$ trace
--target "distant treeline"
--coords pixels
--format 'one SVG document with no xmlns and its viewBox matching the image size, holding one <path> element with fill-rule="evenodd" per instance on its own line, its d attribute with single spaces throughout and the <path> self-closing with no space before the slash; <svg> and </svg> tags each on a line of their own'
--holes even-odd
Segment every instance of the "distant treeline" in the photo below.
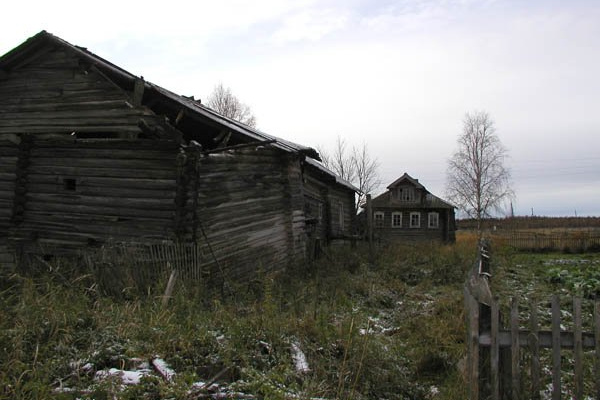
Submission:
<svg viewBox="0 0 600 400">
<path fill-rule="evenodd" d="M 482 229 L 500 229 L 505 230 L 528 229 L 543 229 L 566 228 L 600 228 L 600 217 L 554 217 L 532 216 L 526 216 L 522 217 L 493 218 L 482 220 Z M 456 221 L 458 230 L 474 230 L 477 226 L 477 221 L 473 219 L 460 219 Z"/>
</svg>

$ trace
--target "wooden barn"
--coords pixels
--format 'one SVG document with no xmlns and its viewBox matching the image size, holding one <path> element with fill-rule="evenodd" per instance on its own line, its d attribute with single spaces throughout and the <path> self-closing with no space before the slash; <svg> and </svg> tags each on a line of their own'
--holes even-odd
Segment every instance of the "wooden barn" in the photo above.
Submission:
<svg viewBox="0 0 600 400">
<path fill-rule="evenodd" d="M 265 271 L 283 268 L 293 263 L 303 263 L 312 251 L 316 240 L 326 242 L 351 235 L 355 188 L 323 167 L 315 150 L 264 133 L 222 116 L 191 98 L 178 95 L 134 75 L 82 48 L 42 31 L 0 58 L 0 264 L 14 265 L 30 257 L 50 258 L 59 255 L 79 254 L 109 244 L 147 245 L 165 243 L 193 243 L 205 248 L 203 264 L 216 264 L 231 278 L 248 276 L 258 267 Z"/>
<path fill-rule="evenodd" d="M 456 226 L 455 221 L 455 207 L 442 199 L 430 193 L 420 182 L 404 172 L 403 175 L 387 187 L 387 191 L 373 199 L 371 203 L 374 236 L 389 241 L 430 241 L 454 242 Z"/>
</svg>

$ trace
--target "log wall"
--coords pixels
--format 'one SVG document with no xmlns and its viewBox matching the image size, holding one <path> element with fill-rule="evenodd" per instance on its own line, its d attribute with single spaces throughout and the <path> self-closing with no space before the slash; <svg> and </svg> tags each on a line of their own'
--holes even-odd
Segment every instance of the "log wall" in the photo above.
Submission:
<svg viewBox="0 0 600 400">
<path fill-rule="evenodd" d="M 328 183 L 324 182 L 318 173 L 314 173 L 311 169 L 306 169 L 304 177 L 304 186 L 305 208 L 308 217 L 316 218 L 317 222 L 314 233 L 316 238 L 327 240 L 347 237 L 353 233 L 354 200 L 355 202 L 354 192 L 338 184 L 332 182 Z"/>
<path fill-rule="evenodd" d="M 241 151 L 212 154 L 201 158 L 198 165 L 199 175 L 197 195 L 198 237 L 210 247 L 207 253 L 210 258 L 220 260 L 212 265 L 211 275 L 218 279 L 239 280 L 250 277 L 257 271 L 268 272 L 289 264 L 303 253 L 303 214 L 298 194 L 292 194 L 291 189 L 299 185 L 299 169 L 290 157 L 274 149 L 252 149 Z"/>
<path fill-rule="evenodd" d="M 15 194 L 16 168 L 19 151 L 20 138 L 15 135 L 0 135 L 0 237 L 6 237 L 8 233 L 8 229 L 11 224 L 11 219 L 13 212 L 13 201 Z"/>
<path fill-rule="evenodd" d="M 174 239 L 175 198 L 177 178 L 176 158 L 178 146 L 175 142 L 110 140 L 38 140 L 33 143 L 27 168 L 23 173 L 27 176 L 26 192 L 17 205 L 24 210 L 21 221 L 14 225 L 12 237 L 25 243 L 30 251 L 41 252 L 48 251 L 54 254 L 71 251 L 78 248 L 110 242 L 137 242 L 151 240 Z"/>
</svg>

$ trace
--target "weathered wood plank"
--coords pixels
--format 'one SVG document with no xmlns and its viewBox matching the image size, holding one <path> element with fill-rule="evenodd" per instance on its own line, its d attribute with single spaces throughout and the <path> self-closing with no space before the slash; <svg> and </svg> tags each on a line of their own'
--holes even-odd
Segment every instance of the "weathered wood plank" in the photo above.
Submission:
<svg viewBox="0 0 600 400">
<path fill-rule="evenodd" d="M 498 341 L 499 327 L 499 317 L 498 300 L 494 298 L 491 304 L 491 337 L 490 360 L 491 396 L 492 400 L 500 400 L 500 386 L 499 363 L 499 349 L 500 349 Z"/>
<path fill-rule="evenodd" d="M 561 400 L 561 352 L 560 339 L 561 335 L 560 328 L 561 317 L 560 312 L 560 305 L 558 295 L 553 295 L 551 303 L 552 311 L 551 309 L 552 317 L 552 400 Z"/>
<path fill-rule="evenodd" d="M 510 318 L 511 336 L 511 371 L 512 393 L 512 398 L 516 400 L 521 399 L 520 380 L 520 370 L 519 361 L 520 357 L 519 346 L 519 328 L 518 313 L 519 311 L 517 298 L 513 298 L 511 304 Z"/>
<path fill-rule="evenodd" d="M 88 125 L 84 126 L 78 125 L 57 125 L 53 126 L 41 125 L 21 126 L 23 125 L 15 126 L 0 126 L 0 133 L 4 134 L 9 133 L 13 133 L 17 134 L 28 133 L 34 134 L 41 133 L 70 133 L 74 131 L 81 132 L 88 132 L 97 133 L 108 132 L 131 133 L 140 133 L 141 131 L 137 126 L 131 125 L 116 125 Z"/>
<path fill-rule="evenodd" d="M 124 169 L 102 168 L 80 167 L 58 166 L 40 166 L 32 165 L 29 169 L 29 175 L 56 175 L 76 177 L 79 176 L 96 177 L 117 178 L 135 178 L 150 179 L 154 178 L 161 179 L 171 179 L 174 175 L 175 171 L 164 170 Z"/>
<path fill-rule="evenodd" d="M 553 344 L 553 338 L 552 331 L 542 330 L 538 332 L 538 343 L 540 348 L 552 348 Z M 574 349 L 574 338 L 572 332 L 563 331 L 558 335 L 561 348 Z M 519 343 L 521 347 L 530 347 L 532 343 L 531 332 L 527 330 L 521 330 L 519 333 Z M 500 331 L 498 338 L 499 344 L 501 348 L 510 347 L 511 343 L 511 331 Z M 594 348 L 595 344 L 593 335 L 588 333 L 582 333 L 582 344 L 584 348 Z M 491 340 L 489 332 L 483 332 L 480 337 L 480 345 L 486 347 L 490 346 Z"/>
<path fill-rule="evenodd" d="M 56 147 L 51 148 L 45 147 L 37 147 L 31 150 L 32 157 L 38 158 L 65 158 L 70 159 L 75 158 L 92 159 L 90 158 L 113 159 L 124 159 L 147 160 L 152 163 L 166 161 L 171 161 L 175 162 L 176 152 L 174 151 L 151 149 L 138 149 L 133 143 L 127 148 L 114 148 L 109 149 L 103 148 L 88 148 L 82 145 L 70 148 Z"/>
<path fill-rule="evenodd" d="M 72 114 L 63 118 L 55 117 L 48 115 L 45 118 L 24 116 L 24 118 L 16 119 L 3 119 L 0 123 L 0 127 L 4 129 L 14 127 L 21 127 L 25 130 L 41 127 L 47 127 L 48 130 L 52 130 L 55 127 L 61 127 L 65 126 L 70 127 L 105 127 L 129 125 L 137 127 L 140 115 L 132 114 L 134 115 L 116 113 L 109 118 L 101 116 L 97 117 L 88 117 L 82 118 Z"/>
<path fill-rule="evenodd" d="M 66 205 L 62 203 L 49 203 L 39 202 L 34 199 L 29 199 L 27 205 L 27 210 L 46 212 L 62 213 L 66 215 L 73 213 L 111 216 L 116 217 L 144 217 L 168 220 L 172 220 L 173 211 L 155 210 L 118 207 L 106 207 L 82 205 Z"/>
<path fill-rule="evenodd" d="M 595 390 L 596 398 L 600 400 L 600 300 L 596 300 L 594 306 L 594 326 L 595 348 L 595 360 L 594 364 L 595 382 Z"/>
<path fill-rule="evenodd" d="M 583 356 L 582 333 L 581 303 L 581 298 L 573 298 L 573 317 L 574 351 L 574 396 L 575 400 L 583 400 Z"/>
<path fill-rule="evenodd" d="M 130 226 L 139 228 L 144 227 L 151 229 L 158 229 L 164 226 L 171 230 L 170 220 L 161 219 L 157 219 L 153 217 L 117 215 L 113 214 L 109 215 L 92 213 L 80 213 L 74 212 L 68 213 L 64 213 L 49 211 L 27 210 L 26 220 L 24 222 L 24 226 L 31 224 L 32 227 L 38 224 L 44 225 L 45 224 L 60 226 L 69 226 L 80 225 L 80 229 L 90 224 L 101 226 L 113 226 L 121 228 Z"/>
<path fill-rule="evenodd" d="M 42 104 L 36 103 L 29 103 L 14 105 L 5 105 L 0 108 L 0 115 L 7 113 L 12 113 L 55 112 L 60 112 L 64 111 L 69 112 L 113 109 L 132 108 L 132 106 L 126 99 L 110 100 L 95 99 L 87 102 L 73 101 L 63 101 L 59 103 Z"/>
<path fill-rule="evenodd" d="M 126 208 L 136 208 L 148 210 L 167 210 L 171 211 L 174 207 L 173 199 L 143 198 L 137 197 L 135 198 L 111 196 L 110 192 L 102 196 L 91 196 L 69 191 L 59 194 L 54 193 L 48 194 L 29 191 L 26 197 L 28 202 L 53 203 L 65 205 L 65 209 L 69 209 L 71 205 L 101 206 L 108 207 L 114 207 L 115 209 Z"/>
<path fill-rule="evenodd" d="M 540 374 L 541 368 L 540 368 L 539 345 L 539 330 L 537 302 L 535 299 L 530 302 L 530 326 L 531 332 L 529 336 L 530 341 L 531 363 L 531 396 L 532 400 L 540 400 Z"/>
<path fill-rule="evenodd" d="M 67 142 L 50 140 L 38 140 L 38 135 L 36 135 L 35 148 L 31 151 L 36 151 L 40 148 L 53 148 L 68 149 L 72 148 L 79 149 L 103 149 L 126 150 L 147 150 L 151 149 L 164 151 L 171 150 L 178 150 L 180 145 L 176 142 L 171 140 L 145 139 L 87 139 L 79 138 Z M 65 135 L 67 138 L 71 135 Z"/>
<path fill-rule="evenodd" d="M 146 189 L 142 184 L 137 187 L 131 187 L 123 184 L 121 187 L 92 185 L 86 183 L 86 178 L 77 179 L 77 185 L 76 194 L 80 196 L 103 196 L 116 197 L 115 202 L 121 197 L 147 199 L 170 199 L 174 203 L 175 193 L 173 189 L 169 190 L 158 190 Z M 30 181 L 27 186 L 30 192 L 49 195 L 50 194 L 65 194 L 62 182 L 57 178 L 55 183 L 37 183 Z M 0 183 L 0 191 L 4 185 Z"/>
<path fill-rule="evenodd" d="M 172 170 L 174 175 L 176 166 L 175 158 L 161 160 L 129 159 L 124 157 L 120 158 L 79 158 L 41 157 L 34 153 L 31 158 L 31 167 L 46 166 L 50 166 L 63 167 L 68 166 L 72 167 L 99 168 L 111 168 L 158 170 Z"/>
<path fill-rule="evenodd" d="M 469 386 L 470 389 L 469 394 L 469 400 L 479 400 L 479 314 L 479 304 L 471 295 L 466 286 L 464 290 L 465 296 L 465 300 L 467 320 L 467 370 Z"/>
<path fill-rule="evenodd" d="M 154 116 L 149 110 L 141 108 L 135 109 L 130 108 L 125 104 L 121 104 L 120 108 L 108 108 L 96 109 L 96 108 L 77 110 L 67 110 L 53 111 L 49 110 L 29 111 L 27 112 L 22 110 L 10 112 L 6 110 L 0 109 L 0 115 L 5 119 L 15 123 L 33 121 L 46 121 L 54 119 L 61 121 L 68 120 L 72 120 L 75 118 L 88 118 L 94 120 L 101 118 L 123 118 L 144 117 L 149 115 Z M 0 124 L 6 126 L 6 121 Z"/>
<path fill-rule="evenodd" d="M 91 187 L 103 188 L 107 189 L 114 188 L 118 189 L 122 188 L 131 189 L 132 191 L 143 190 L 174 191 L 176 186 L 175 178 L 165 179 L 118 177 L 96 177 L 85 175 L 77 178 L 77 184 L 84 188 Z M 29 184 L 63 185 L 61 176 L 57 176 L 52 174 L 46 175 L 39 174 L 28 175 L 27 179 Z"/>
</svg>

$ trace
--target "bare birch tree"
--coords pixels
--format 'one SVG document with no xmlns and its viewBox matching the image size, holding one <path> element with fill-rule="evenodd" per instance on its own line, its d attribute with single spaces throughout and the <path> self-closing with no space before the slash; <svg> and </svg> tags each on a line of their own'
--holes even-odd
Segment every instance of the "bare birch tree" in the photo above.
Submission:
<svg viewBox="0 0 600 400">
<path fill-rule="evenodd" d="M 208 107 L 229 118 L 233 119 L 251 127 L 256 127 L 256 119 L 249 106 L 241 102 L 231 91 L 230 87 L 224 87 L 222 83 L 219 83 L 208 97 L 206 104 Z"/>
<path fill-rule="evenodd" d="M 318 149 L 320 155 L 324 165 L 343 179 L 351 183 L 358 188 L 360 192 L 358 196 L 356 205 L 357 209 L 363 202 L 367 194 L 372 192 L 380 183 L 378 168 L 379 164 L 377 158 L 372 158 L 365 143 L 360 147 L 355 147 L 349 148 L 345 140 L 338 136 L 334 150 L 331 154 L 322 148 Z"/>
<path fill-rule="evenodd" d="M 447 198 L 469 217 L 477 220 L 477 226 L 480 231 L 482 219 L 491 216 L 492 211 L 500 211 L 503 204 L 515 195 L 511 187 L 511 175 L 509 170 L 505 165 L 505 161 L 508 155 L 506 149 L 500 141 L 496 133 L 493 121 L 487 112 L 466 113 L 463 122 L 463 133 L 458 139 L 458 148 L 448 161 L 446 190 Z"/>
</svg>

